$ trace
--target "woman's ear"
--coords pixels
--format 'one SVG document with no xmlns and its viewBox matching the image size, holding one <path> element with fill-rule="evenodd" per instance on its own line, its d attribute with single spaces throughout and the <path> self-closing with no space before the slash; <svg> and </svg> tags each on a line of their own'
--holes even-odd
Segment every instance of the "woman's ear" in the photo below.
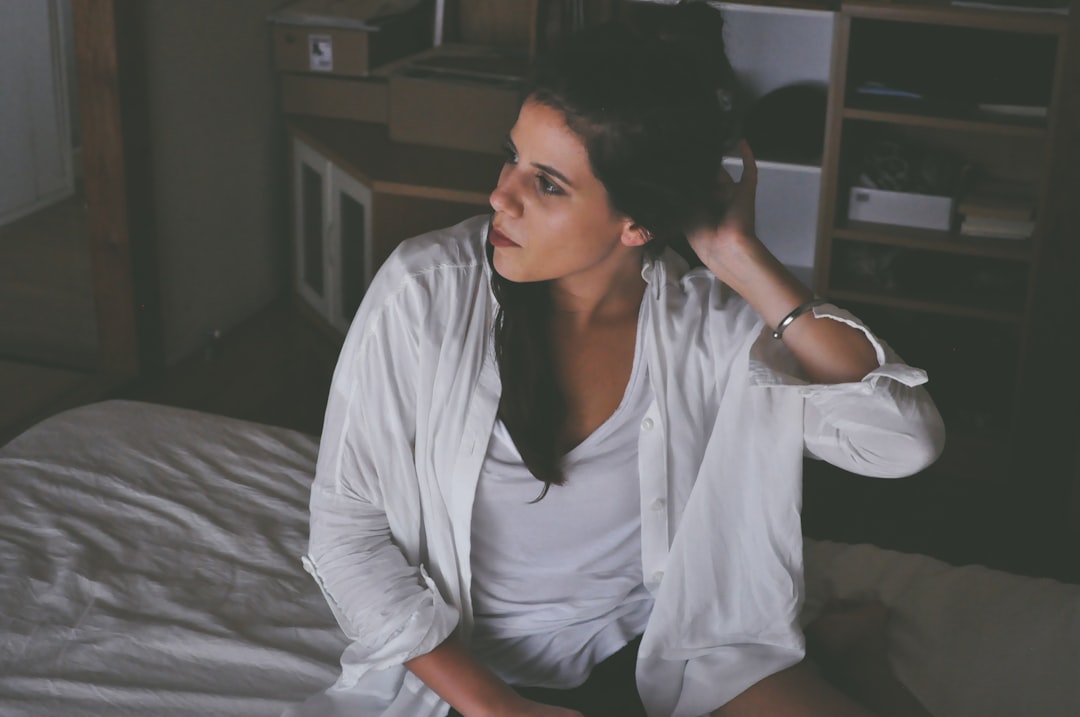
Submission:
<svg viewBox="0 0 1080 717">
<path fill-rule="evenodd" d="M 652 232 L 642 225 L 631 221 L 627 221 L 623 228 L 621 240 L 624 245 L 632 247 L 643 246 L 653 240 Z"/>
</svg>

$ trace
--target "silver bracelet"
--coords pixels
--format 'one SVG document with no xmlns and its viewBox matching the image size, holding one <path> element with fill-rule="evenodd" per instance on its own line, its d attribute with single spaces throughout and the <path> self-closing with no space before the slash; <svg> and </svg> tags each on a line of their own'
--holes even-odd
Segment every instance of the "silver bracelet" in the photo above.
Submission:
<svg viewBox="0 0 1080 717">
<path fill-rule="evenodd" d="M 772 333 L 773 339 L 781 339 L 783 333 L 787 327 L 803 314 L 815 307 L 826 303 L 825 299 L 819 298 L 814 298 L 798 306 L 783 318 L 776 328 Z"/>
</svg>

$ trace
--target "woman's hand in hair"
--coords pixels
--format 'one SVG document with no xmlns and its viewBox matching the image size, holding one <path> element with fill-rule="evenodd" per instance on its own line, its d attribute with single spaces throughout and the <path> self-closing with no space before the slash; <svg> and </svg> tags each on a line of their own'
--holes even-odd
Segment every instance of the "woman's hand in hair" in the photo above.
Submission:
<svg viewBox="0 0 1080 717">
<path fill-rule="evenodd" d="M 740 147 L 743 163 L 743 174 L 737 182 L 724 172 L 718 180 L 717 197 L 726 201 L 727 209 L 717 220 L 699 223 L 699 228 L 687 234 L 690 245 L 705 265 L 722 281 L 746 300 L 770 328 L 775 329 L 788 314 L 812 298 L 812 293 L 768 250 L 755 234 L 754 211 L 757 180 L 757 168 L 749 147 L 744 141 Z M 808 379 L 817 383 L 840 383 L 860 380 L 878 365 L 874 347 L 860 330 L 838 321 L 815 321 L 811 312 L 804 312 L 783 334 L 783 342 L 794 354 Z"/>
<path fill-rule="evenodd" d="M 737 182 L 722 166 L 714 190 L 718 205 L 726 209 L 718 216 L 708 216 L 694 223 L 694 227 L 686 233 L 689 243 L 702 262 L 728 284 L 725 266 L 746 250 L 746 244 L 758 244 L 755 228 L 755 208 L 758 174 L 756 162 L 748 143 L 743 139 L 738 147 L 744 169 Z"/>
<path fill-rule="evenodd" d="M 755 229 L 755 208 L 758 174 L 756 162 L 748 143 L 744 140 L 737 146 L 744 166 L 738 182 L 722 168 L 713 191 L 719 208 L 712 216 L 704 211 L 687 232 L 689 244 L 700 259 L 718 278 L 746 299 L 772 327 L 792 309 L 810 298 L 810 292 L 798 282 L 757 237 Z"/>
</svg>

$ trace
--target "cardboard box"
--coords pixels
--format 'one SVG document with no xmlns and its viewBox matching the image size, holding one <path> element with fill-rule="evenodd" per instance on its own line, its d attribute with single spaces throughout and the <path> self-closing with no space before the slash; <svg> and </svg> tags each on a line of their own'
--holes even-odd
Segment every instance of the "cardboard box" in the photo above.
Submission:
<svg viewBox="0 0 1080 717">
<path fill-rule="evenodd" d="M 302 74 L 281 74 L 281 99 L 283 111 L 288 114 L 308 115 L 386 124 L 388 117 L 388 89 L 386 80 L 381 78 L 350 78 L 320 77 Z"/>
<path fill-rule="evenodd" d="M 945 231 L 950 230 L 954 213 L 955 200 L 951 197 L 879 190 L 853 186 L 850 191 L 848 210 L 848 220 L 872 222 Z"/>
<path fill-rule="evenodd" d="M 516 119 L 524 93 L 524 67 L 528 60 L 514 56 L 507 56 L 492 48 L 444 46 L 394 65 L 388 72 L 389 137 L 396 141 L 495 154 L 500 153 L 503 141 Z"/>
<path fill-rule="evenodd" d="M 392 61 L 419 52 L 432 44 L 430 19 L 423 6 L 402 14 L 364 19 L 364 13 L 376 13 L 379 4 L 358 0 L 351 3 L 339 2 L 333 5 L 332 12 L 315 12 L 327 3 L 309 1 L 290 5 L 271 16 L 275 67 L 280 71 L 349 77 L 362 77 L 370 74 L 373 69 Z"/>
</svg>

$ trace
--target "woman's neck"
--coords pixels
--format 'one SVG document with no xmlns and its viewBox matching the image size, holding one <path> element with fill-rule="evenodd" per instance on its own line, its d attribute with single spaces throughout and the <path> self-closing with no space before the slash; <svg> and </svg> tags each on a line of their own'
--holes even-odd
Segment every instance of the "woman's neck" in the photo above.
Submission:
<svg viewBox="0 0 1080 717">
<path fill-rule="evenodd" d="M 583 328 L 593 324 L 617 321 L 637 316 L 645 289 L 646 283 L 641 273 L 642 254 L 636 253 L 610 271 L 576 275 L 553 280 L 550 285 L 552 310 L 562 322 L 568 321 Z"/>
</svg>

